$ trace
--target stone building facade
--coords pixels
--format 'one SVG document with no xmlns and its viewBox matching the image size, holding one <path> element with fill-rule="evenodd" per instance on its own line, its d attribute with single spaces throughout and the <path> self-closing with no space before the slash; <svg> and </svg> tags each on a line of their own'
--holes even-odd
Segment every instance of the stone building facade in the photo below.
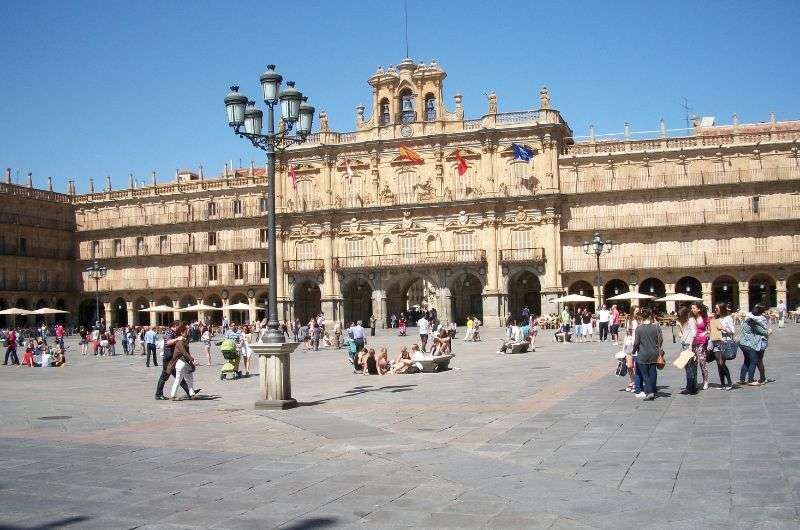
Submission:
<svg viewBox="0 0 800 530">
<path fill-rule="evenodd" d="M 532 110 L 499 113 L 496 94 L 488 94 L 487 111 L 480 119 L 465 119 L 460 94 L 449 111 L 443 100 L 445 73 L 437 63 L 418 64 L 408 60 L 371 75 L 372 105 L 357 107 L 355 132 L 331 132 L 325 112 L 319 114 L 319 132 L 281 155 L 276 183 L 279 318 L 303 318 L 320 311 L 334 319 L 348 321 L 375 316 L 379 323 L 409 307 L 436 308 L 442 319 L 462 321 L 470 314 L 480 315 L 487 325 L 499 325 L 526 305 L 539 314 L 557 310 L 553 299 L 565 292 L 612 296 L 631 289 L 655 295 L 685 291 L 709 302 L 726 301 L 745 309 L 757 302 L 800 304 L 800 121 L 769 122 L 711 127 L 700 122 L 678 136 L 663 129 L 643 139 L 626 131 L 620 138 L 576 138 L 544 87 L 533 98 Z M 235 320 L 260 318 L 266 294 L 265 170 L 251 168 L 226 168 L 222 175 L 205 179 L 202 170 L 179 172 L 172 183 L 85 194 L 50 195 L 37 200 L 72 211 L 74 228 L 63 241 L 74 241 L 73 292 L 62 296 L 76 316 L 92 314 L 94 285 L 81 271 L 96 258 L 110 269 L 100 286 L 106 320 L 117 323 L 146 323 L 156 318 L 139 310 L 159 303 L 179 308 L 197 302 L 219 306 L 243 301 L 251 310 L 229 316 Z M 594 256 L 586 256 L 581 245 L 596 231 L 615 242 L 612 253 L 602 256 L 599 288 Z M 0 300 L 33 299 L 37 295 L 0 289 Z M 533 152 L 530 163 L 515 159 L 513 143 Z M 422 159 L 416 163 L 400 155 L 400 146 L 413 149 Z M 220 312 L 185 317 L 221 319 Z M 458 175 L 459 158 L 467 162 L 466 174 Z"/>
</svg>

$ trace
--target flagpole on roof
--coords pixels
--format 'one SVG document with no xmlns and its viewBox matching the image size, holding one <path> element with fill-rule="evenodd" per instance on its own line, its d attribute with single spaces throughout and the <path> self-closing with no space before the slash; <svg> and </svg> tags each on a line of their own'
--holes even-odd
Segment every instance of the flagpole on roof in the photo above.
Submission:
<svg viewBox="0 0 800 530">
<path fill-rule="evenodd" d="M 408 21 L 407 4 L 407 0 L 404 0 L 404 10 L 405 32 L 405 57 L 410 58 L 409 52 L 408 35 Z"/>
</svg>

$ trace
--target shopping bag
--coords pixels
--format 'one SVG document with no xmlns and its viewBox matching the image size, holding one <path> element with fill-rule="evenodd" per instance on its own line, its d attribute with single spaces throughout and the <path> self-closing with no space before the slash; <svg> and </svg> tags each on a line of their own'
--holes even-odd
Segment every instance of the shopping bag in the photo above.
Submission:
<svg viewBox="0 0 800 530">
<path fill-rule="evenodd" d="M 694 357 L 695 353 L 690 349 L 688 349 L 681 352 L 678 357 L 673 363 L 674 366 L 680 369 L 684 369 L 687 363 Z"/>
</svg>

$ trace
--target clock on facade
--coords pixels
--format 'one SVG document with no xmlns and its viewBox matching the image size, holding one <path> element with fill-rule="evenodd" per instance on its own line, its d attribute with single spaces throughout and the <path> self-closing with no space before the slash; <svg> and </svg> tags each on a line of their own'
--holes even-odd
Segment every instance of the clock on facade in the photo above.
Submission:
<svg viewBox="0 0 800 530">
<path fill-rule="evenodd" d="M 404 125 L 403 127 L 402 125 L 400 132 L 402 137 L 407 138 L 413 135 L 413 131 L 410 125 Z"/>
</svg>

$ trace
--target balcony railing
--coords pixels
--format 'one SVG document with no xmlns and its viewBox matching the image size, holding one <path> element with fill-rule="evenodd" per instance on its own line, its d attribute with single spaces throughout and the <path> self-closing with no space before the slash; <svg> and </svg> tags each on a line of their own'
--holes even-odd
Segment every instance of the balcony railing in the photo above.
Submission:
<svg viewBox="0 0 800 530">
<path fill-rule="evenodd" d="M 161 212 L 154 213 L 148 212 L 141 214 L 122 215 L 109 218 L 95 218 L 85 215 L 78 215 L 77 231 L 105 230 L 116 228 L 136 227 L 214 221 L 233 219 L 253 219 L 266 217 L 266 210 L 262 210 L 260 204 L 242 203 L 241 210 L 236 210 L 231 203 L 225 204 L 217 203 L 215 212 L 209 212 L 206 206 L 197 211 Z"/>
<path fill-rule="evenodd" d="M 10 277 L 5 279 L 0 279 L 0 291 L 22 291 L 49 292 L 67 292 L 74 291 L 75 283 L 69 278 L 61 278 L 57 280 L 39 281 L 32 280 L 22 281 Z"/>
<path fill-rule="evenodd" d="M 751 208 L 720 210 L 689 211 L 646 213 L 631 215 L 611 215 L 595 217 L 574 217 L 568 220 L 564 228 L 566 230 L 580 230 L 613 229 L 648 227 L 661 227 L 702 224 L 720 224 L 791 219 L 800 219 L 800 207 L 762 207 L 756 212 Z"/>
<path fill-rule="evenodd" d="M 75 229 L 75 225 L 74 218 L 70 210 L 70 219 L 63 217 L 56 217 L 42 216 L 20 213 L 8 213 L 0 216 L 0 224 L 6 224 L 42 228 L 51 230 L 72 231 Z"/>
<path fill-rule="evenodd" d="M 257 237 L 239 240 L 222 240 L 213 246 L 206 243 L 184 243 L 170 244 L 163 247 L 156 245 L 146 245 L 141 246 L 125 245 L 120 249 L 103 248 L 93 254 L 89 251 L 79 259 L 86 260 L 101 259 L 130 258 L 140 256 L 151 256 L 182 255 L 196 253 L 259 250 L 266 250 L 267 242 L 261 242 Z"/>
<path fill-rule="evenodd" d="M 324 259 L 295 259 L 293 260 L 284 260 L 284 268 L 286 272 L 319 271 L 324 270 Z"/>
<path fill-rule="evenodd" d="M 247 272 L 238 279 L 234 273 L 219 274 L 215 279 L 211 279 L 205 274 L 187 276 L 183 275 L 174 276 L 170 275 L 160 275 L 147 278 L 115 277 L 102 279 L 99 283 L 99 291 L 150 290 L 186 288 L 226 287 L 267 285 L 267 278 L 261 278 L 258 273 Z M 83 291 L 88 292 L 94 292 L 95 284 L 93 280 L 83 277 Z"/>
<path fill-rule="evenodd" d="M 800 259 L 800 250 L 775 250 L 773 251 L 751 251 L 724 253 L 712 252 L 693 254 L 645 256 L 602 256 L 600 261 L 602 270 L 662 269 L 669 268 L 692 268 L 751 265 L 779 265 L 797 263 Z M 585 256 L 577 258 L 569 258 L 564 261 L 564 272 L 583 272 L 596 270 L 596 262 L 594 256 Z"/>
<path fill-rule="evenodd" d="M 504 249 L 500 250 L 499 259 L 500 263 L 515 262 L 520 262 L 524 261 L 528 262 L 541 263 L 545 263 L 545 248 L 532 248 Z"/>
<path fill-rule="evenodd" d="M 762 169 L 701 172 L 670 174 L 656 174 L 607 178 L 602 177 L 592 178 L 575 178 L 574 174 L 570 175 L 566 168 L 561 174 L 561 192 L 566 194 L 623 191 L 638 189 L 654 189 L 680 187 L 691 187 L 722 184 L 735 184 L 753 182 L 778 181 L 795 180 L 800 179 L 800 167 L 791 167 L 769 168 Z"/>
<path fill-rule="evenodd" d="M 449 251 L 441 251 L 363 256 L 334 257 L 333 268 L 338 269 L 366 268 L 375 269 L 401 267 L 412 265 L 435 266 L 445 266 L 463 263 L 480 263 L 486 261 L 485 250 L 453 250 Z"/>
<path fill-rule="evenodd" d="M 9 246 L 0 247 L 0 255 L 5 256 L 14 256 L 52 259 L 71 260 L 74 256 L 74 252 L 72 248 L 63 248 L 47 246 L 33 245 L 28 244 L 25 248 Z"/>
</svg>

